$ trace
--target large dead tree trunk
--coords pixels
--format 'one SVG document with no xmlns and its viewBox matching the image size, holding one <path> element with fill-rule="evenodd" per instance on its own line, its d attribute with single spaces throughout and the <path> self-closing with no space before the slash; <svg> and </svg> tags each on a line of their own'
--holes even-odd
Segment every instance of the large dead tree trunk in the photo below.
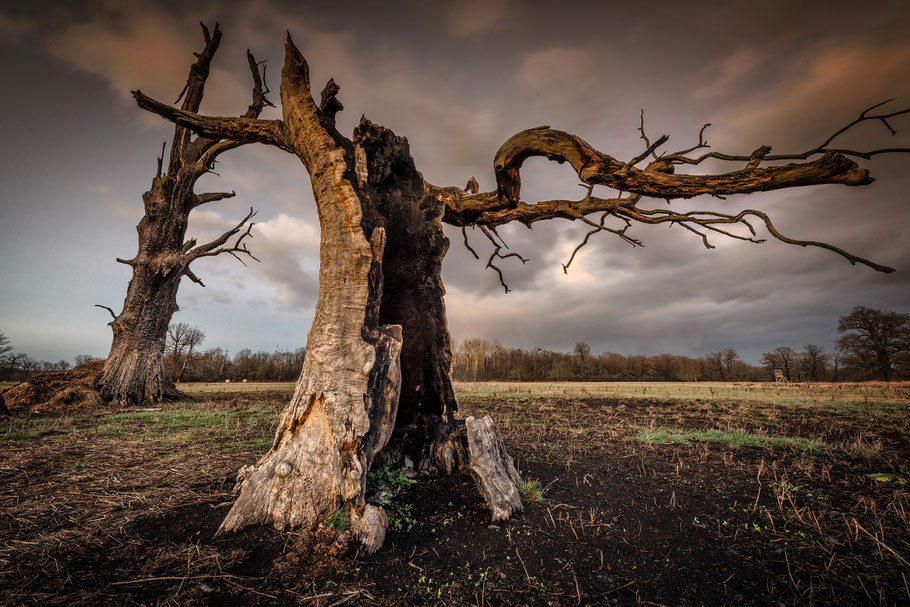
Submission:
<svg viewBox="0 0 910 607">
<path fill-rule="evenodd" d="M 449 376 L 451 357 L 440 276 L 441 261 L 449 245 L 442 231 L 443 202 L 428 191 L 410 156 L 406 140 L 363 119 L 351 142 L 337 133 L 333 117 L 341 107 L 335 96 L 339 88 L 330 81 L 319 108 L 310 95 L 307 64 L 289 41 L 281 91 L 284 119 L 279 144 L 299 156 L 310 174 L 321 227 L 319 296 L 307 344 L 307 356 L 293 399 L 282 416 L 273 447 L 257 466 L 242 470 L 239 497 L 219 530 L 224 533 L 255 523 L 312 527 L 342 506 L 349 511 L 353 530 L 369 551 L 382 545 L 387 521 L 381 507 L 366 503 L 366 475 L 395 432 L 394 454 L 412 453 L 437 467 L 427 447 L 437 435 L 455 452 L 459 463 L 467 463 L 467 432 L 458 433 L 453 414 L 457 406 Z M 498 513 L 503 519 L 522 506 L 513 499 L 512 508 Z"/>
<path fill-rule="evenodd" d="M 166 172 L 162 173 L 164 156 L 158 160 L 158 170 L 151 187 L 143 196 L 145 213 L 138 226 L 138 253 L 132 260 L 117 260 L 130 266 L 133 272 L 121 313 L 117 315 L 107 307 L 112 316 L 113 342 L 100 379 L 99 390 L 104 400 L 122 404 L 134 404 L 144 401 L 156 402 L 177 397 L 177 391 L 165 372 L 163 359 L 166 335 L 172 316 L 178 309 L 177 294 L 181 278 L 187 276 L 199 284 L 204 284 L 190 269 L 190 263 L 199 257 L 238 252 L 252 256 L 242 242 L 252 224 L 241 230 L 253 215 L 252 211 L 240 224 L 211 243 L 197 246 L 195 240 L 185 241 L 190 212 L 199 205 L 233 196 L 233 192 L 195 195 L 194 187 L 197 180 L 211 169 L 220 153 L 240 144 L 215 138 L 193 138 L 191 130 L 178 126 L 173 139 Z M 203 24 L 205 47 L 191 68 L 183 93 L 183 110 L 197 111 L 202 100 L 211 62 L 221 40 L 221 32 L 217 24 L 212 35 Z M 247 55 L 254 80 L 253 102 L 244 116 L 257 117 L 266 102 L 258 67 L 252 55 Z M 234 245 L 224 246 L 228 239 L 239 234 Z"/>
<path fill-rule="evenodd" d="M 557 217 L 584 221 L 598 231 L 612 232 L 635 244 L 626 231 L 631 222 L 679 224 L 707 239 L 698 227 L 752 242 L 716 226 L 730 224 L 745 225 L 754 236 L 748 217 L 758 217 L 776 238 L 791 243 L 824 247 L 882 271 L 890 270 L 826 244 L 788 239 L 780 234 L 761 211 L 748 210 L 735 214 L 642 209 L 637 205 L 645 194 L 673 198 L 709 193 L 741 193 L 824 183 L 863 185 L 870 181 L 866 172 L 844 156 L 856 152 L 828 150 L 824 145 L 799 155 L 770 156 L 764 147 L 747 157 L 716 155 L 723 160 L 749 162 L 744 169 L 716 176 L 673 175 L 675 164 L 697 164 L 711 155 L 691 160 L 686 154 L 706 144 L 659 158 L 654 151 L 666 138 L 649 143 L 643 154 L 625 164 L 597 151 L 576 136 L 544 127 L 520 133 L 505 143 L 494 160 L 498 190 L 480 193 L 473 177 L 466 189 L 428 185 L 415 167 L 405 139 L 363 119 L 350 141 L 335 130 L 334 116 L 341 108 L 337 84 L 329 80 L 318 107 L 310 92 L 308 65 L 288 38 L 281 88 L 283 120 L 209 117 L 174 108 L 134 92 L 139 105 L 203 136 L 272 144 L 299 156 L 310 175 L 321 227 L 319 295 L 307 345 L 307 356 L 291 402 L 282 415 L 272 448 L 255 466 L 244 467 L 239 476 L 238 497 L 219 530 L 220 534 L 263 522 L 278 527 L 313 527 L 339 507 L 349 510 L 353 529 L 369 551 L 383 542 L 387 520 L 381 507 L 366 503 L 366 475 L 374 461 L 399 462 L 408 455 L 425 471 L 471 470 L 495 520 L 507 519 L 523 508 L 517 490 L 518 476 L 492 419 L 455 419 L 457 404 L 449 375 L 452 358 L 439 268 L 449 245 L 441 225 L 479 226 L 495 247 L 487 265 L 517 254 L 504 254 L 495 227 L 516 220 L 526 224 Z M 583 200 L 557 200 L 528 204 L 520 201 L 520 165 L 534 154 L 570 163 L 590 188 Z M 592 196 L 593 186 L 604 183 L 632 194 L 605 200 Z M 817 153 L 820 159 L 782 166 L 758 167 L 764 159 L 804 159 Z M 626 228 L 612 228 L 603 223 L 609 215 L 626 221 Z M 633 167 L 651 154 L 654 159 L 644 170 Z M 601 212 L 599 223 L 585 217 Z"/>
</svg>

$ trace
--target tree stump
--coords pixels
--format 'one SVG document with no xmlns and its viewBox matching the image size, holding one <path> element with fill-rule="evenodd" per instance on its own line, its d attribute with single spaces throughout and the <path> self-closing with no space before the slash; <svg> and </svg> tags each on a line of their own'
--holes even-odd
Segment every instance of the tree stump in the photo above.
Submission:
<svg viewBox="0 0 910 607">
<path fill-rule="evenodd" d="M 489 506 L 493 522 L 506 520 L 523 511 L 523 505 L 518 487 L 520 483 L 520 478 L 514 466 L 512 457 L 507 453 L 500 432 L 489 415 L 479 420 L 473 417 L 468 417 L 465 422 L 471 473 L 481 494 Z"/>
</svg>

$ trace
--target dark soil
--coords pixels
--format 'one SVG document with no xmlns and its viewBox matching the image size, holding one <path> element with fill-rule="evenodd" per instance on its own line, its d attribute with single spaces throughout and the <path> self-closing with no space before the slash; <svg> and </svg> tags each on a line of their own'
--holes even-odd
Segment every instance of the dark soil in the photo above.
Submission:
<svg viewBox="0 0 910 607">
<path fill-rule="evenodd" d="M 57 424 L 39 436 L 0 442 L 0 595 L 7 604 L 390 604 L 550 605 L 599 604 L 909 604 L 910 504 L 902 475 L 910 457 L 905 436 L 910 403 L 880 415 L 744 403 L 674 403 L 469 397 L 462 413 L 494 416 L 525 479 L 538 479 L 545 491 L 541 502 L 527 502 L 525 516 L 494 527 L 469 475 L 421 479 L 394 498 L 391 517 L 395 525 L 381 551 L 367 557 L 330 529 L 309 535 L 255 528 L 227 537 L 214 536 L 230 502 L 234 473 L 268 448 L 238 448 L 239 442 L 207 442 L 200 428 L 182 446 L 167 438 L 149 438 L 145 421 L 126 434 L 92 434 L 110 421 L 101 415 Z M 859 437 L 874 448 L 852 452 L 844 446 L 817 452 L 704 443 L 655 445 L 633 440 L 637 428 L 732 428 L 735 422 L 745 429 L 762 424 L 778 436 L 807 436 L 829 445 Z M 229 413 L 260 405 L 261 395 L 232 394 L 177 407 Z M 261 433 L 264 429 L 238 422 L 237 433 Z M 888 482 L 875 482 L 869 474 L 891 472 Z"/>
</svg>

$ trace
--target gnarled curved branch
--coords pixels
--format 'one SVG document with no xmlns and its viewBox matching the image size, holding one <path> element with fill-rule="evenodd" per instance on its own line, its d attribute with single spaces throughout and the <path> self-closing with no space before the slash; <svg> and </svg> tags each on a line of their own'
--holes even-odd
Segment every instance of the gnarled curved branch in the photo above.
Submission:
<svg viewBox="0 0 910 607">
<path fill-rule="evenodd" d="M 825 184 L 866 185 L 872 182 L 867 171 L 841 154 L 829 151 L 816 160 L 779 166 L 745 168 L 727 173 L 710 175 L 674 174 L 670 171 L 639 169 L 596 150 L 581 138 L 562 131 L 533 129 L 518 133 L 502 145 L 494 161 L 499 196 L 514 206 L 519 201 L 521 184 L 519 171 L 525 159 L 532 156 L 543 156 L 558 162 L 569 162 L 586 184 L 603 185 L 619 190 L 665 199 L 686 198 L 707 194 L 714 195 L 740 194 L 794 187 Z"/>
<path fill-rule="evenodd" d="M 700 127 L 697 144 L 671 154 L 658 154 L 657 149 L 669 139 L 663 135 L 652 143 L 644 129 L 643 111 L 638 129 L 646 147 L 642 153 L 627 162 L 622 162 L 597 150 L 578 136 L 541 126 L 520 132 L 502 144 L 493 161 L 498 190 L 478 193 L 475 180 L 469 190 L 425 184 L 427 191 L 446 203 L 444 222 L 461 227 L 476 225 L 494 227 L 517 221 L 529 227 L 536 221 L 557 218 L 582 221 L 592 227 L 564 265 L 564 271 L 592 235 L 602 231 L 616 234 L 631 244 L 642 244 L 626 234 L 632 222 L 678 224 L 701 237 L 706 248 L 713 248 L 707 232 L 755 243 L 762 243 L 747 217 L 757 217 L 773 237 L 785 243 L 822 248 L 835 252 L 853 264 L 861 263 L 881 272 L 893 272 L 892 268 L 881 265 L 824 242 L 793 239 L 780 233 L 765 213 L 750 209 L 732 214 L 698 211 L 683 213 L 665 209 L 639 208 L 640 201 L 647 196 L 670 200 L 707 194 L 722 199 L 727 195 L 823 184 L 866 185 L 873 181 L 868 172 L 846 156 L 868 158 L 880 154 L 910 152 L 910 148 L 887 148 L 865 151 L 834 149 L 828 147 L 835 138 L 864 121 L 880 120 L 893 135 L 897 132 L 888 120 L 910 112 L 910 108 L 873 116 L 869 113 L 886 102 L 870 107 L 815 148 L 800 153 L 771 155 L 771 146 L 762 146 L 748 155 L 732 155 L 712 152 L 690 159 L 687 154 L 709 146 L 703 135 L 710 123 Z M 542 156 L 560 163 L 569 163 L 589 190 L 581 200 L 552 200 L 529 204 L 520 200 L 520 170 L 524 160 L 532 156 Z M 730 172 L 710 175 L 674 174 L 676 165 L 696 165 L 708 158 L 745 163 L 744 167 Z M 601 198 L 591 195 L 594 185 L 603 185 L 631 194 L 626 198 Z M 722 229 L 719 224 L 733 224 L 747 227 L 749 236 Z M 606 227 L 605 220 L 612 216 L 627 223 L 622 229 Z M 765 161 L 802 160 L 785 165 L 759 166 Z M 643 170 L 634 166 L 649 156 L 654 159 Z M 599 222 L 589 220 L 586 215 L 602 213 Z"/>
</svg>

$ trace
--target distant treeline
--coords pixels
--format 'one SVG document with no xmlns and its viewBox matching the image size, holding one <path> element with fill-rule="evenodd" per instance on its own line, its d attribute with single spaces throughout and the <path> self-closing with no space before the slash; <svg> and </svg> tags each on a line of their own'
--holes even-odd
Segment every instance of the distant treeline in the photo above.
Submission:
<svg viewBox="0 0 910 607">
<path fill-rule="evenodd" d="M 840 335 L 835 352 L 827 353 L 819 345 L 807 344 L 799 351 L 785 345 L 763 354 L 760 367 L 745 363 L 734 349 L 726 349 L 695 358 L 666 353 L 650 356 L 635 355 L 629 356 L 611 352 L 593 355 L 587 342 L 578 342 L 570 354 L 536 348 L 527 350 L 503 347 L 498 341 L 475 338 L 458 343 L 455 348 L 454 379 L 465 381 L 775 381 L 777 375 L 789 382 L 821 381 L 910 380 L 910 314 L 858 306 L 838 320 L 837 330 Z"/>
<path fill-rule="evenodd" d="M 231 358 L 223 348 L 213 348 L 199 353 L 194 353 L 190 356 L 169 354 L 165 359 L 165 368 L 172 378 L 185 382 L 222 382 L 226 380 L 237 381 L 295 381 L 300 373 L 305 355 L 305 349 L 301 348 L 294 351 L 277 350 L 271 353 L 263 351 L 254 352 L 249 349 L 240 350 Z M 186 360 L 186 368 L 181 377 L 180 370 Z"/>
<path fill-rule="evenodd" d="M 734 349 L 727 349 L 696 358 L 666 353 L 651 356 L 622 354 L 611 352 L 593 355 L 586 342 L 578 342 L 572 353 L 555 352 L 539 348 L 529 349 L 506 348 L 497 341 L 474 338 L 458 343 L 455 348 L 453 379 L 464 381 L 648 381 L 663 382 L 686 381 L 775 381 L 775 369 L 780 370 L 785 380 L 793 382 L 822 381 L 859 381 L 878 378 L 869 367 L 839 351 L 829 355 L 817 345 L 808 344 L 800 351 L 784 346 L 763 355 L 761 367 L 745 363 Z M 897 379 L 910 377 L 905 368 Z"/>
<path fill-rule="evenodd" d="M 586 342 L 577 342 L 572 353 L 556 352 L 540 348 L 524 349 L 503 347 L 497 340 L 474 338 L 456 343 L 454 347 L 453 379 L 465 381 L 775 381 L 775 372 L 790 382 L 823 381 L 910 380 L 910 314 L 858 307 L 839 319 L 837 330 L 841 334 L 834 352 L 829 354 L 816 344 L 806 344 L 800 351 L 783 345 L 763 354 L 760 366 L 745 363 L 734 349 L 726 349 L 695 358 L 666 353 L 650 356 L 621 354 L 610 352 L 594 355 Z M 165 368 L 173 381 L 295 381 L 300 372 L 305 356 L 305 347 L 290 351 L 279 349 L 272 353 L 242 349 L 233 356 L 220 347 L 200 351 L 206 336 L 202 329 L 177 322 L 169 327 L 165 352 Z M 70 369 L 69 361 L 40 362 L 21 352 L 15 352 L 7 337 L 0 331 L 0 381 L 21 381 L 39 372 Z M 95 359 L 88 355 L 78 355 L 74 361 L 76 365 Z"/>
<path fill-rule="evenodd" d="M 694 358 L 667 353 L 653 356 L 626 355 L 610 352 L 594 355 L 586 342 L 578 342 L 572 353 L 556 352 L 539 348 L 523 349 L 503 347 L 498 341 L 474 338 L 456 344 L 453 378 L 463 381 L 691 381 L 702 380 L 725 381 L 762 381 L 773 380 L 773 371 L 745 363 L 734 350 L 728 349 L 699 358 Z"/>
</svg>

